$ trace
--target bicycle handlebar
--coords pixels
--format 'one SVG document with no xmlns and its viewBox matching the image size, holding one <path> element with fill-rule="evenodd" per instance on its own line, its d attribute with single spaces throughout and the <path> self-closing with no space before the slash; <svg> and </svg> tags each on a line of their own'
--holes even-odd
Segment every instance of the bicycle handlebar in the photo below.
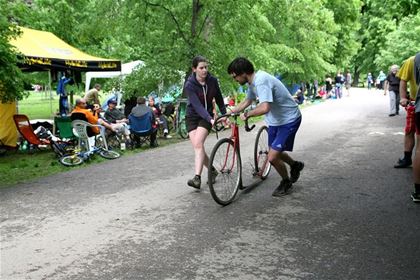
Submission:
<svg viewBox="0 0 420 280">
<path fill-rule="evenodd" d="M 215 122 L 215 126 L 216 132 L 220 131 L 224 128 L 220 127 L 217 127 L 216 125 L 219 121 L 222 118 L 229 117 L 233 117 L 235 120 L 236 122 L 237 117 L 241 114 L 239 113 L 229 113 L 220 116 L 216 118 Z M 249 132 L 256 127 L 254 123 L 251 127 L 249 127 L 248 120 L 250 118 L 248 118 L 244 121 L 245 123 L 245 129 L 248 133 Z"/>
</svg>

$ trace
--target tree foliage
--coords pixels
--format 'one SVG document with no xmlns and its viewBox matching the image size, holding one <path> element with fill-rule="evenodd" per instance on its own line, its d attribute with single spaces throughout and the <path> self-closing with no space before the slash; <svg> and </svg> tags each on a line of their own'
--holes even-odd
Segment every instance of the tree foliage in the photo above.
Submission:
<svg viewBox="0 0 420 280">
<path fill-rule="evenodd" d="M 25 96 L 24 91 L 23 76 L 20 70 L 17 66 L 18 59 L 17 58 L 17 53 L 9 43 L 9 40 L 19 34 L 15 24 L 13 24 L 12 9 L 11 5 L 8 1 L 0 0 L 0 100 L 4 103 L 10 102 L 16 99 L 21 99 Z"/>
<path fill-rule="evenodd" d="M 126 97 L 133 95 L 146 95 L 153 90 L 161 92 L 175 83 L 182 84 L 182 77 L 191 73 L 191 59 L 198 54 L 206 56 L 210 62 L 210 71 L 221 80 L 223 91 L 232 91 L 237 86 L 226 73 L 227 64 L 236 56 L 245 56 L 254 62 L 256 68 L 279 74 L 289 83 L 319 79 L 338 70 L 353 69 L 355 73 L 373 71 L 401 61 L 420 48 L 418 38 L 419 14 L 419 0 L 319 0 L 249 0 L 233 1 L 211 0 L 180 0 L 176 1 L 156 0 L 33 0 L 31 6 L 20 0 L 11 1 L 2 0 L 10 10 L 1 14 L 2 27 L 14 23 L 33 28 L 50 31 L 82 50 L 93 55 L 120 59 L 124 62 L 141 59 L 147 65 L 123 81 Z M 15 56 L 7 46 L 7 37 L 14 33 L 6 27 L 7 33 L 2 33 L 1 50 L 11 54 L 6 64 L 10 67 L 16 64 Z M 12 90 L 19 97 L 19 87 Z M 22 78 L 16 74 L 16 81 Z"/>
</svg>

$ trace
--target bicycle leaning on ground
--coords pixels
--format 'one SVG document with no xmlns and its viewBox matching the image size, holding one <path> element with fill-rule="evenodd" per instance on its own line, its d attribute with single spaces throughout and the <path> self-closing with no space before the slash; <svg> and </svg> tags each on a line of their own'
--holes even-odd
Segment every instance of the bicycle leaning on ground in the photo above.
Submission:
<svg viewBox="0 0 420 280">
<path fill-rule="evenodd" d="M 214 177 L 216 172 L 212 171 L 208 172 L 208 183 L 211 194 L 214 200 L 221 205 L 228 205 L 233 201 L 239 189 L 244 189 L 242 182 L 242 165 L 240 151 L 240 147 L 238 119 L 239 113 L 233 113 L 220 116 L 215 120 L 216 131 L 220 131 L 220 118 L 230 118 L 231 132 L 230 137 L 220 139 L 215 145 L 211 153 L 208 165 L 214 167 L 218 174 Z M 269 145 L 268 144 L 268 128 L 264 125 L 259 130 L 257 134 L 254 146 L 254 157 L 253 176 L 258 177 L 263 180 L 267 177 L 271 169 L 271 165 L 268 160 Z M 245 122 L 245 129 L 248 133 L 256 126 L 248 127 L 248 119 Z"/>
<path fill-rule="evenodd" d="M 98 145 L 98 146 L 95 145 L 90 149 L 86 151 L 82 151 L 81 149 L 77 147 L 72 151 L 70 153 L 59 158 L 59 162 L 64 165 L 67 166 L 74 166 L 79 165 L 86 161 L 90 159 L 92 155 L 97 154 L 98 154 L 102 157 L 108 159 L 115 159 L 120 157 L 120 155 L 117 151 L 107 150 L 102 147 Z"/>
<path fill-rule="evenodd" d="M 66 166 L 75 166 L 81 164 L 85 161 L 89 160 L 93 154 L 98 154 L 103 157 L 107 159 L 114 159 L 120 157 L 119 153 L 108 149 L 105 134 L 104 132 L 105 128 L 99 125 L 94 125 L 82 120 L 72 120 L 72 126 L 76 136 L 78 137 L 78 146 L 61 157 L 60 156 L 59 162 Z M 100 133 L 96 135 L 92 136 L 88 133 L 88 129 L 94 127 L 100 127 Z"/>
</svg>

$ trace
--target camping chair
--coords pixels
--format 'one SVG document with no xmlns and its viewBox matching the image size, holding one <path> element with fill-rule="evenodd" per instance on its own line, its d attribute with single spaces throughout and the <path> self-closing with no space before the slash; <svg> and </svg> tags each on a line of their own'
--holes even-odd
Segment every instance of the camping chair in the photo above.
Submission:
<svg viewBox="0 0 420 280">
<path fill-rule="evenodd" d="M 156 136 L 157 132 L 157 128 L 153 127 L 154 121 L 154 117 L 152 112 L 149 112 L 144 115 L 140 117 L 133 116 L 131 113 L 129 116 L 130 130 L 132 139 L 140 148 L 143 143 L 149 143 L 152 147 L 158 145 Z"/>
<path fill-rule="evenodd" d="M 72 123 L 71 125 L 72 120 L 70 117 L 66 116 L 62 117 L 55 117 L 54 119 L 55 135 L 58 130 L 58 136 L 62 139 L 68 139 L 72 140 L 76 139 L 76 137 L 73 132 Z"/>
<path fill-rule="evenodd" d="M 19 114 L 15 114 L 13 117 L 16 127 L 19 132 L 24 139 L 30 144 L 37 148 L 41 145 L 50 145 L 50 141 L 46 139 L 41 139 L 35 134 L 33 129 L 27 116 Z"/>
</svg>

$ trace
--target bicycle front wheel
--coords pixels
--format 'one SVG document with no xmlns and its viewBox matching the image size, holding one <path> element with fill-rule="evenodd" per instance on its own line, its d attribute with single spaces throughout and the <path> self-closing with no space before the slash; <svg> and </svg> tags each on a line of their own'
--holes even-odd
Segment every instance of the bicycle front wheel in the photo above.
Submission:
<svg viewBox="0 0 420 280">
<path fill-rule="evenodd" d="M 180 137 L 181 135 L 181 138 L 186 139 L 187 139 L 189 135 L 188 134 L 185 118 L 184 119 L 180 121 L 178 130 L 179 132 Z"/>
<path fill-rule="evenodd" d="M 254 149 L 254 163 L 255 169 L 254 171 L 256 176 L 259 176 L 263 181 L 267 177 L 271 169 L 271 165 L 268 159 L 269 148 L 268 141 L 268 130 L 267 126 L 262 126 L 259 130 L 256 137 Z"/>
<path fill-rule="evenodd" d="M 120 157 L 120 154 L 118 152 L 111 150 L 102 150 L 99 152 L 100 156 L 101 156 L 107 159 L 115 159 Z"/>
<path fill-rule="evenodd" d="M 214 200 L 221 205 L 228 205 L 233 201 L 237 193 L 241 183 L 241 176 L 242 170 L 240 154 L 234 146 L 234 143 L 231 139 L 225 138 L 217 142 L 212 151 L 209 162 L 209 167 L 214 167 L 215 171 L 209 168 L 208 177 L 208 183 L 211 194 Z"/>
<path fill-rule="evenodd" d="M 66 166 L 75 166 L 79 165 L 83 163 L 83 158 L 77 155 L 65 155 L 67 156 L 62 156 L 59 160 L 60 163 Z"/>
</svg>

